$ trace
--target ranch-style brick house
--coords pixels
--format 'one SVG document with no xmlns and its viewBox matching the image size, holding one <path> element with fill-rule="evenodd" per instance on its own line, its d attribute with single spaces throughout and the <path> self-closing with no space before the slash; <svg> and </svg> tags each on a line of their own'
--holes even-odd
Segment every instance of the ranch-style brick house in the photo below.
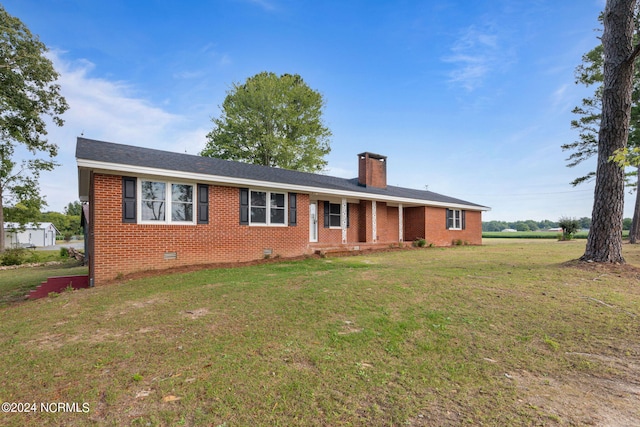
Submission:
<svg viewBox="0 0 640 427">
<path fill-rule="evenodd" d="M 358 154 L 358 178 L 347 179 L 262 166 L 99 141 L 78 137 L 76 150 L 80 200 L 89 204 L 83 219 L 86 229 L 90 284 L 99 285 L 122 275 L 141 271 L 201 264 L 245 262 L 270 257 L 291 257 L 323 251 L 345 251 L 388 247 L 421 238 L 436 246 L 449 246 L 457 242 L 481 245 L 481 214 L 487 207 L 431 192 L 387 185 L 387 157 L 367 152 Z"/>
</svg>

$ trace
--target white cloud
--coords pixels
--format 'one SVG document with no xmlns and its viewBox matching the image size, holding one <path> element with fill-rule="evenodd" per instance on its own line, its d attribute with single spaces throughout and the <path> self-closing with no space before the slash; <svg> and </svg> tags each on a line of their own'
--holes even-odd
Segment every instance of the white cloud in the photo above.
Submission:
<svg viewBox="0 0 640 427">
<path fill-rule="evenodd" d="M 484 30 L 478 29 L 474 24 L 464 30 L 451 49 L 451 54 L 443 59 L 443 61 L 454 65 L 455 67 L 449 74 L 450 82 L 462 86 L 470 92 L 482 85 L 485 78 L 487 76 L 498 67 L 502 56 L 498 37 L 490 27 Z"/>
<path fill-rule="evenodd" d="M 559 88 L 554 91 L 551 97 L 551 102 L 552 110 L 557 111 L 565 111 L 571 108 L 571 102 L 573 102 L 573 97 L 569 93 L 570 84 L 566 83 L 560 86 Z"/>
<path fill-rule="evenodd" d="M 94 66 L 86 60 L 71 64 L 55 57 L 54 63 L 60 74 L 60 83 L 62 92 L 71 108 L 64 116 L 68 126 L 78 126 L 85 136 L 92 138 L 110 138 L 118 141 L 135 143 L 139 145 L 156 145 L 163 139 L 167 129 L 179 124 L 183 118 L 165 111 L 134 95 L 134 89 L 122 82 L 116 82 L 89 76 Z"/>
<path fill-rule="evenodd" d="M 136 94 L 135 88 L 124 82 L 91 76 L 95 66 L 87 61 L 68 62 L 60 52 L 51 54 L 56 70 L 60 73 L 59 83 L 70 108 L 64 115 L 65 124 L 61 129 L 50 123 L 48 127 L 48 139 L 57 144 L 60 148 L 57 160 L 62 165 L 51 172 L 43 173 L 41 180 L 41 189 L 49 205 L 50 210 L 61 211 L 68 203 L 78 199 L 77 184 L 77 168 L 75 158 L 75 150 L 76 138 L 82 134 L 88 138 L 173 151 L 197 154 L 204 146 L 206 134 L 209 130 L 197 124 L 190 118 L 169 112 Z"/>
</svg>

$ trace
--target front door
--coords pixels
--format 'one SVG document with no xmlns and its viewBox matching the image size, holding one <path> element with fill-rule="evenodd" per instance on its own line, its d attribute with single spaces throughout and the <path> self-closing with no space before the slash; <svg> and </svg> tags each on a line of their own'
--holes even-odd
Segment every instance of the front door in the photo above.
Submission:
<svg viewBox="0 0 640 427">
<path fill-rule="evenodd" d="M 309 220 L 310 222 L 309 227 L 310 233 L 309 238 L 310 242 L 318 242 L 318 233 L 317 202 L 310 202 L 309 213 Z"/>
</svg>

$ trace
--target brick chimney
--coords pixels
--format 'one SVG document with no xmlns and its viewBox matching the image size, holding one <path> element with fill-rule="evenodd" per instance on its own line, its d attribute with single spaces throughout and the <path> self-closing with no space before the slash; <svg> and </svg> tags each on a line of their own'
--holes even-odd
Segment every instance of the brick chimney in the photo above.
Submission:
<svg viewBox="0 0 640 427">
<path fill-rule="evenodd" d="M 358 154 L 359 164 L 358 184 L 367 187 L 373 187 L 385 189 L 387 188 L 387 176 L 386 159 L 388 157 L 368 152 L 363 152 L 365 153 Z"/>
</svg>

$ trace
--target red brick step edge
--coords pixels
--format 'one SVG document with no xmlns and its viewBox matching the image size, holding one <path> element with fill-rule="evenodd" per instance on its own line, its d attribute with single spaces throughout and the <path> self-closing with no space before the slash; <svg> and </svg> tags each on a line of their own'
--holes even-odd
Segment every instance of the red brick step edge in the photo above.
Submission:
<svg viewBox="0 0 640 427">
<path fill-rule="evenodd" d="M 36 299 L 46 297 L 52 292 L 60 293 L 70 286 L 74 289 L 89 288 L 89 280 L 88 275 L 78 275 L 76 276 L 66 276 L 50 277 L 35 289 L 31 291 L 27 296 L 28 299 Z"/>
</svg>

